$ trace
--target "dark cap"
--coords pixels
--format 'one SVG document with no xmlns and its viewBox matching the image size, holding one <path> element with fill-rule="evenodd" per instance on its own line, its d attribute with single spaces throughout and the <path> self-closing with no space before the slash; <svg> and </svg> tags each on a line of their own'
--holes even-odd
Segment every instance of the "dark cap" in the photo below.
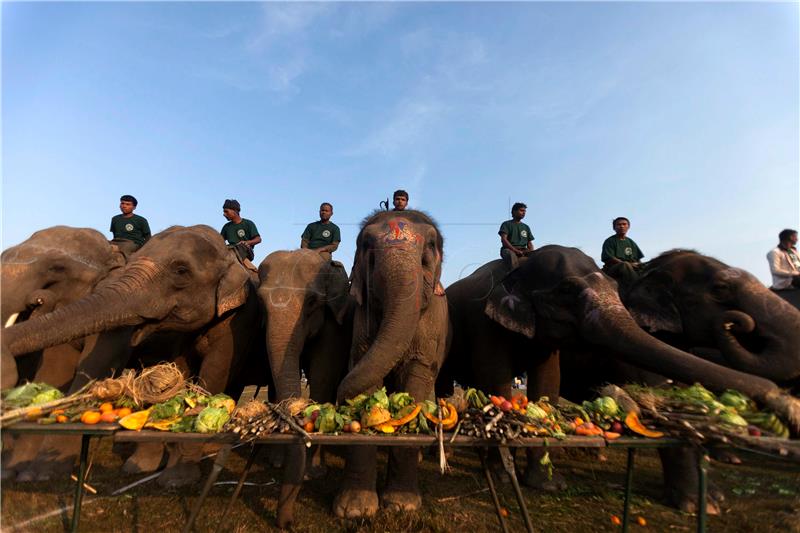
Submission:
<svg viewBox="0 0 800 533">
<path fill-rule="evenodd" d="M 223 205 L 223 209 L 230 209 L 236 211 L 237 213 L 241 211 L 240 205 L 238 201 L 234 199 L 226 199 Z"/>
</svg>

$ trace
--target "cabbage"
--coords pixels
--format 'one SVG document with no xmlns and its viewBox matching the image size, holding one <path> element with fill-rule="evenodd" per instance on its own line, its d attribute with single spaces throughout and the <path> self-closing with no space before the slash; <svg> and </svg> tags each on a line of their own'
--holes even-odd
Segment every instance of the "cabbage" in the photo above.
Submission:
<svg viewBox="0 0 800 533">
<path fill-rule="evenodd" d="M 48 385 L 43 383 L 27 383 L 3 393 L 5 407 L 20 408 L 30 405 L 33 399 L 40 393 L 52 388 Z"/>
<path fill-rule="evenodd" d="M 337 428 L 336 417 L 336 412 L 335 408 L 332 404 L 326 403 L 319 407 L 320 412 L 317 417 L 315 424 L 316 429 L 323 433 L 331 433 L 335 432 Z"/>
<path fill-rule="evenodd" d="M 598 413 L 610 418 L 617 416 L 619 412 L 619 408 L 615 400 L 608 396 L 596 398 L 593 404 L 593 410 Z"/>
<path fill-rule="evenodd" d="M 33 398 L 30 405 L 37 405 L 57 400 L 64 397 L 63 393 L 59 390 L 55 388 L 51 388 L 41 391 L 35 396 Z"/>
<path fill-rule="evenodd" d="M 179 395 L 170 399 L 165 402 L 160 403 L 153 406 L 149 418 L 152 421 L 157 421 L 159 420 L 173 418 L 184 413 L 183 397 Z"/>
<path fill-rule="evenodd" d="M 397 392 L 390 395 L 389 398 L 390 410 L 395 413 L 407 406 L 414 404 L 414 398 L 409 394 L 405 392 Z"/>
<path fill-rule="evenodd" d="M 221 430 L 225 423 L 229 420 L 230 416 L 225 408 L 206 407 L 197 417 L 195 424 L 195 431 L 202 433 L 215 433 Z"/>
<path fill-rule="evenodd" d="M 366 402 L 366 409 L 368 410 L 377 405 L 385 409 L 389 410 L 389 399 L 387 395 L 385 387 L 378 390 L 369 397 Z"/>
<path fill-rule="evenodd" d="M 222 408 L 226 409 L 229 414 L 232 413 L 235 407 L 235 401 L 229 396 L 225 394 L 220 393 L 209 397 L 206 405 L 209 407 Z"/>
</svg>

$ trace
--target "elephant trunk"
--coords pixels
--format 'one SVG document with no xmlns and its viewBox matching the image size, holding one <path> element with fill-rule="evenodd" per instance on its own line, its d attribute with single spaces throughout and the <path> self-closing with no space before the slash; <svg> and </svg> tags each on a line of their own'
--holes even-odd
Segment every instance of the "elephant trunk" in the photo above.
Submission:
<svg viewBox="0 0 800 533">
<path fill-rule="evenodd" d="M 64 343 L 103 331 L 125 326 L 139 325 L 143 320 L 137 315 L 127 310 L 124 301 L 111 301 L 106 295 L 93 295 L 52 312 L 7 328 L 3 331 L 4 343 L 14 357 Z"/>
<path fill-rule="evenodd" d="M 147 257 L 137 265 L 130 265 L 120 277 L 89 296 L 46 314 L 41 315 L 3 330 L 3 344 L 10 355 L 16 356 L 72 341 L 89 335 L 122 327 L 142 324 L 146 319 L 136 308 L 147 309 L 147 317 L 154 318 L 165 316 L 168 311 L 168 302 L 160 301 L 154 304 L 154 298 L 148 297 L 151 283 L 157 276 L 159 270 Z"/>
<path fill-rule="evenodd" d="M 740 370 L 780 382 L 791 382 L 800 378 L 800 312 L 781 299 L 757 294 L 756 298 L 760 297 L 764 300 L 744 308 L 757 310 L 756 319 L 752 316 L 738 311 L 729 311 L 724 313 L 716 326 L 715 335 L 720 351 L 731 366 Z M 737 335 L 746 335 L 752 333 L 754 338 L 763 344 L 754 351 L 744 346 Z"/>
<path fill-rule="evenodd" d="M 721 392 L 732 387 L 763 403 L 767 403 L 781 392 L 776 384 L 769 380 L 719 365 L 679 350 L 649 335 L 638 326 L 616 296 L 608 294 L 601 301 L 593 300 L 587 301 L 587 310 L 582 325 L 584 337 L 594 343 L 612 348 L 616 356 L 633 365 L 664 376 L 687 383 L 700 382 L 713 391 Z"/>
<path fill-rule="evenodd" d="M 269 360 L 276 389 L 277 400 L 301 396 L 300 377 L 300 357 L 303 350 L 305 339 L 301 328 L 298 324 L 287 333 L 274 319 L 268 318 L 267 324 L 266 343 Z"/>
<path fill-rule="evenodd" d="M 351 370 L 340 385 L 337 396 L 340 401 L 353 397 L 372 388 L 380 386 L 383 380 L 398 363 L 409 349 L 415 336 L 421 313 L 423 284 L 422 271 L 419 264 L 406 266 L 402 261 L 392 261 L 388 257 L 376 267 L 377 285 L 383 305 L 383 314 L 375 337 L 367 351 Z M 385 264 L 393 265 L 392 272 L 387 272 Z M 394 254 L 386 252 L 383 256 L 393 256 Z"/>
</svg>

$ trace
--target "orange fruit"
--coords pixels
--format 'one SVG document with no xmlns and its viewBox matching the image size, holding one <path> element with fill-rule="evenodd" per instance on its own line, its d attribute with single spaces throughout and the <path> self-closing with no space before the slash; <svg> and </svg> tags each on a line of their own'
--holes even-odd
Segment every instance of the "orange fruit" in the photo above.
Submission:
<svg viewBox="0 0 800 533">
<path fill-rule="evenodd" d="M 56 409 L 51 412 L 51 416 L 63 415 L 65 411 L 64 409 Z"/>
<path fill-rule="evenodd" d="M 96 424 L 100 421 L 101 417 L 101 413 L 94 411 L 85 411 L 81 416 L 81 422 L 85 424 L 91 425 Z"/>
<path fill-rule="evenodd" d="M 57 423 L 64 423 L 68 422 L 69 418 L 67 416 L 63 415 L 57 415 L 56 418 Z"/>
<path fill-rule="evenodd" d="M 110 402 L 106 402 L 102 404 L 101 404 L 99 408 L 100 412 L 103 413 L 110 412 L 114 410 L 114 405 Z"/>
<path fill-rule="evenodd" d="M 105 412 L 101 414 L 100 420 L 103 422 L 107 423 L 111 423 L 116 422 L 117 418 L 118 420 L 118 415 L 112 411 L 108 411 L 110 412 Z"/>
<path fill-rule="evenodd" d="M 132 409 L 125 407 L 123 407 L 116 410 L 117 414 L 120 418 L 124 417 L 132 413 Z"/>
<path fill-rule="evenodd" d="M 613 515 L 612 514 L 611 519 L 612 524 L 617 525 L 621 525 L 621 521 L 619 517 L 615 515 Z"/>
<path fill-rule="evenodd" d="M 309 421 L 304 425 L 304 429 L 305 431 L 310 433 L 314 431 L 315 427 L 315 425 L 313 421 Z"/>
<path fill-rule="evenodd" d="M 647 524 L 646 520 L 644 517 L 640 516 L 638 517 L 637 518 L 637 523 L 641 526 L 646 526 Z"/>
</svg>

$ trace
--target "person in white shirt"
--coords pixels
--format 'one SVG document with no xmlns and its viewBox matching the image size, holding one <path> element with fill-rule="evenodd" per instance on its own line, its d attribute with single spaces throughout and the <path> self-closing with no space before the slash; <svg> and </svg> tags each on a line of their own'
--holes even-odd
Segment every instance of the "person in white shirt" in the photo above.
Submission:
<svg viewBox="0 0 800 533">
<path fill-rule="evenodd" d="M 775 290 L 783 290 L 800 289 L 800 256 L 797 250 L 798 234 L 797 230 L 785 229 L 779 233 L 779 242 L 778 246 L 769 252 L 767 256 L 773 281 L 771 289 Z"/>
</svg>

